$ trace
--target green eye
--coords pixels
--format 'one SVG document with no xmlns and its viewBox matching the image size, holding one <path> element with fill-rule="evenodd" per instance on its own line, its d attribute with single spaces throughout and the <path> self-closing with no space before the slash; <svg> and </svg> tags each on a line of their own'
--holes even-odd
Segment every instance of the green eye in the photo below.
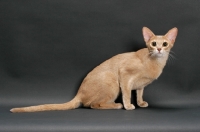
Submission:
<svg viewBox="0 0 200 132">
<path fill-rule="evenodd" d="M 169 43 L 165 42 L 163 44 L 164 47 L 168 46 L 168 44 Z"/>
<path fill-rule="evenodd" d="M 156 42 L 152 42 L 152 46 L 156 47 L 155 46 L 157 45 Z"/>
</svg>

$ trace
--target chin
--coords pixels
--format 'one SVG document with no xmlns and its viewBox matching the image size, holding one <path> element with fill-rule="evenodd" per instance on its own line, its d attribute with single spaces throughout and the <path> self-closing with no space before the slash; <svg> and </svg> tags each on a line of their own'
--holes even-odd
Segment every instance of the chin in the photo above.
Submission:
<svg viewBox="0 0 200 132">
<path fill-rule="evenodd" d="M 151 55 L 154 57 L 161 58 L 165 56 L 165 54 L 161 53 L 155 53 Z"/>
<path fill-rule="evenodd" d="M 156 56 L 159 57 L 163 57 L 165 55 L 161 53 L 157 53 Z"/>
</svg>

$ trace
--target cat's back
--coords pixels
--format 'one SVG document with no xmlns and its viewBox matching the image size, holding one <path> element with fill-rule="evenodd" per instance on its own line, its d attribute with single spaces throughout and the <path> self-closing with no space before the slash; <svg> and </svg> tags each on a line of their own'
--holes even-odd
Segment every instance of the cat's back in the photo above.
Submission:
<svg viewBox="0 0 200 132">
<path fill-rule="evenodd" d="M 134 67 L 132 66 L 134 65 L 135 67 L 139 67 L 139 65 L 141 65 L 142 60 L 145 54 L 148 54 L 148 52 L 146 48 L 142 49 L 141 49 L 135 52 L 131 52 L 123 53 L 116 55 L 100 64 L 100 65 L 93 69 L 93 72 L 98 72 L 109 71 L 113 72 L 113 73 L 118 71 L 119 69 L 123 67 L 126 68 L 128 66 Z"/>
</svg>

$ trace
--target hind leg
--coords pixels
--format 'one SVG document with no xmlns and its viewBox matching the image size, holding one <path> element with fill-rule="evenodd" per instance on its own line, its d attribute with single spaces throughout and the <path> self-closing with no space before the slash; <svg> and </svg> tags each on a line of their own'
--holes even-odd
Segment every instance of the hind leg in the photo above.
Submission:
<svg viewBox="0 0 200 132">
<path fill-rule="evenodd" d="M 113 102 L 114 103 L 95 103 L 91 105 L 91 108 L 96 109 L 122 109 L 122 107 L 123 107 L 121 103 L 117 103 Z"/>
<path fill-rule="evenodd" d="M 122 109 L 123 105 L 120 103 L 115 103 L 115 101 L 117 97 L 118 94 L 114 93 L 113 94 L 111 89 L 111 91 L 107 90 L 108 92 L 101 95 L 103 96 L 98 96 L 100 97 L 95 100 L 96 101 L 91 102 L 90 107 L 94 109 Z"/>
<path fill-rule="evenodd" d="M 98 79 L 94 79 L 91 81 L 89 82 L 88 80 L 88 84 L 83 87 L 85 93 L 82 93 L 82 103 L 85 105 L 83 106 L 88 106 L 94 109 L 120 109 L 122 108 L 122 104 L 116 103 L 114 102 L 118 96 L 120 91 L 119 82 L 118 84 L 118 79 L 115 74 L 114 74 L 111 72 L 103 72 L 99 74 L 97 75 L 99 75 Z M 95 84 L 97 85 L 94 85 Z"/>
<path fill-rule="evenodd" d="M 98 98 L 94 101 L 91 103 L 90 107 L 94 109 L 122 109 L 123 107 L 124 106 L 120 103 L 115 103 L 115 101 L 117 97 L 118 94 L 111 93 L 113 92 L 108 90 L 107 91 L 109 92 L 102 94 L 104 96 L 99 96 L 99 98 Z"/>
</svg>

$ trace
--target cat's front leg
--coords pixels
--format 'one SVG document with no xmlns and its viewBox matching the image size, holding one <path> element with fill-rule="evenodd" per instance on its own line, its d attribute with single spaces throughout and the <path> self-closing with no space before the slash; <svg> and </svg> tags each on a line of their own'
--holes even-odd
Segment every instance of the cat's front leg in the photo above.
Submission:
<svg viewBox="0 0 200 132">
<path fill-rule="evenodd" d="M 127 92 L 127 93 L 125 92 L 125 93 L 123 93 L 123 104 L 124 104 L 124 107 L 126 110 L 132 110 L 135 109 L 135 106 L 133 104 L 132 105 L 130 100 L 131 100 L 131 94 L 129 95 L 129 92 Z M 130 92 L 130 93 L 132 93 Z"/>
<path fill-rule="evenodd" d="M 124 107 L 126 110 L 131 110 L 135 109 L 135 107 L 132 103 L 131 105 L 131 96 L 133 84 L 132 82 L 134 82 L 134 79 L 130 73 L 123 69 L 121 70 L 120 71 L 120 86 L 122 94 L 122 98 Z"/>
<path fill-rule="evenodd" d="M 131 89 L 128 89 L 128 87 L 123 87 L 122 90 L 122 96 L 124 107 L 126 110 L 131 110 L 135 109 L 135 107 L 132 103 L 131 105 Z"/>
<path fill-rule="evenodd" d="M 138 89 L 136 90 L 137 94 L 137 102 L 138 106 L 143 107 L 148 107 L 148 103 L 145 101 L 143 101 L 143 94 L 144 88 L 140 88 L 142 89 Z"/>
</svg>

